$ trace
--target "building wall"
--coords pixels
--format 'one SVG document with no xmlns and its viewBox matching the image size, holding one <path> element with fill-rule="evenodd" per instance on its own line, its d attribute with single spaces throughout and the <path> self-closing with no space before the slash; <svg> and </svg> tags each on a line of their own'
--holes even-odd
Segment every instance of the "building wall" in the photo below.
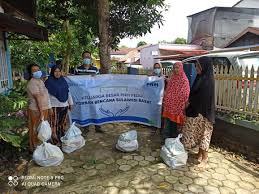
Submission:
<svg viewBox="0 0 259 194">
<path fill-rule="evenodd" d="M 219 9 L 216 14 L 215 22 L 214 39 L 214 47 L 220 48 L 221 47 L 225 45 L 229 42 L 236 36 L 247 28 L 250 27 L 254 27 L 259 26 L 259 15 L 258 15 L 251 13 L 242 13 L 229 10 Z"/>
<path fill-rule="evenodd" d="M 194 15 L 190 17 L 188 17 L 189 28 L 188 32 L 188 36 L 187 41 L 189 44 L 201 38 L 202 37 L 208 37 L 213 36 L 214 22 L 215 17 L 216 9 L 210 9 Z"/>
<path fill-rule="evenodd" d="M 257 0 L 245 0 L 241 1 L 237 4 L 233 7 L 238 7 L 253 8 L 259 8 L 259 1 Z"/>
<path fill-rule="evenodd" d="M 259 36 L 251 33 L 248 33 L 246 34 L 239 39 L 234 42 L 227 47 L 227 48 L 234 47 L 247 46 L 259 44 Z"/>
<path fill-rule="evenodd" d="M 155 44 L 157 45 L 151 45 L 147 47 L 141 49 L 140 52 L 140 64 L 145 68 L 152 68 L 154 63 L 159 62 L 159 60 L 157 59 L 153 59 L 156 57 L 160 55 L 159 50 L 159 44 Z"/>
<path fill-rule="evenodd" d="M 244 30 L 249 27 L 259 27 L 259 9 L 232 7 L 227 8 L 225 7 L 216 7 L 196 14 L 188 17 L 189 21 L 188 42 L 189 43 L 200 45 L 205 49 L 213 49 L 213 47 L 220 48 L 230 42 L 232 38 L 236 36 Z"/>
</svg>

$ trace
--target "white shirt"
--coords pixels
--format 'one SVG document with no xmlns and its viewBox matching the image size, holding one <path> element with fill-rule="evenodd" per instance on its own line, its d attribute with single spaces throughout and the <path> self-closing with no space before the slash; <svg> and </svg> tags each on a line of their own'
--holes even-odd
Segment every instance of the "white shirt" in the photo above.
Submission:
<svg viewBox="0 0 259 194">
<path fill-rule="evenodd" d="M 73 100 L 71 95 L 69 91 L 68 96 L 68 100 L 65 102 L 61 102 L 54 96 L 49 94 L 49 96 L 52 108 L 53 107 L 66 107 L 70 105 L 73 105 Z"/>
</svg>

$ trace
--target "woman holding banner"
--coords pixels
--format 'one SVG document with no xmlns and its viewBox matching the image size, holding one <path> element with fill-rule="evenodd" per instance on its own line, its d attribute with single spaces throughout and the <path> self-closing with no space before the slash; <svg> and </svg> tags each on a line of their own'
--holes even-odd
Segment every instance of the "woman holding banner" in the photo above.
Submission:
<svg viewBox="0 0 259 194">
<path fill-rule="evenodd" d="M 155 63 L 153 66 L 153 70 L 149 75 L 149 76 L 153 76 L 162 77 L 164 78 L 165 86 L 166 87 L 167 80 L 166 76 L 164 76 L 162 69 L 162 65 L 159 63 Z M 156 132 L 159 128 L 153 127 L 150 129 L 152 130 L 152 134 L 155 134 Z M 161 128 L 163 128 L 164 124 L 164 120 L 165 119 L 161 118 Z M 161 129 L 160 132 L 161 134 Z M 163 109 L 163 106 L 162 107 Z"/>
<path fill-rule="evenodd" d="M 153 65 L 153 69 L 152 76 L 156 76 L 160 77 L 163 76 L 162 67 L 160 63 L 156 63 Z"/>
<path fill-rule="evenodd" d="M 173 67 L 173 74 L 171 78 L 169 79 L 165 92 L 164 99 L 163 116 L 165 119 L 165 125 L 162 132 L 162 135 L 164 139 L 173 137 L 177 137 L 178 133 L 177 130 L 177 126 L 179 125 L 183 125 L 185 118 L 185 108 L 187 107 L 189 95 L 190 91 L 189 82 L 186 76 L 183 68 L 183 64 L 180 62 L 176 62 Z"/>
<path fill-rule="evenodd" d="M 61 143 L 60 139 L 65 133 L 65 127 L 67 118 L 68 110 L 71 110 L 72 104 L 73 106 L 73 101 L 71 96 L 69 92 L 69 88 L 67 83 L 65 79 L 62 75 L 61 73 L 61 69 L 59 66 L 55 66 L 51 68 L 51 70 L 50 75 L 48 79 L 45 83 L 45 85 L 48 90 L 50 96 L 50 100 L 53 112 L 52 116 L 50 119 L 50 123 L 52 130 L 52 143 L 55 144 L 59 145 Z"/>
</svg>

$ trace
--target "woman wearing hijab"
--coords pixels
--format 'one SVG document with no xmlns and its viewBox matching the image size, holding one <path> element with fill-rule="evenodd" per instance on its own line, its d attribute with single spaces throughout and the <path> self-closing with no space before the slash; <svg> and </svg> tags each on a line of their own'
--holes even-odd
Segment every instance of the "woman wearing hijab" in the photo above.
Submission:
<svg viewBox="0 0 259 194">
<path fill-rule="evenodd" d="M 189 102 L 190 103 L 186 111 L 188 118 L 182 130 L 183 136 L 182 141 L 186 148 L 191 148 L 195 146 L 199 146 L 198 158 L 198 162 L 200 163 L 198 167 L 205 168 L 208 160 L 208 152 L 212 133 L 213 129 L 213 124 L 215 121 L 215 91 L 214 74 L 212 62 L 211 58 L 207 57 L 202 57 L 197 60 L 196 67 L 197 75 L 190 93 Z"/>
<path fill-rule="evenodd" d="M 32 63 L 27 68 L 27 74 L 26 78 L 29 80 L 27 86 L 27 91 L 29 102 L 28 113 L 28 117 L 29 139 L 29 148 L 30 152 L 33 152 L 39 142 L 38 140 L 36 131 L 38 126 L 42 120 L 48 120 L 49 116 L 50 114 L 51 116 L 51 105 L 50 103 L 48 91 L 45 86 L 43 81 L 42 80 L 43 73 L 40 69 L 39 65 Z"/>
<path fill-rule="evenodd" d="M 162 69 L 162 67 L 160 63 L 156 63 L 153 65 L 153 69 L 152 76 L 156 76 L 160 77 L 163 76 Z"/>
<path fill-rule="evenodd" d="M 188 101 L 190 90 L 189 86 L 189 82 L 187 78 L 183 69 L 183 64 L 180 62 L 176 62 L 173 67 L 173 73 L 172 77 L 168 81 L 166 89 L 164 98 L 163 117 L 166 118 L 165 126 L 162 132 L 163 137 L 164 139 L 168 138 L 175 137 L 178 135 L 177 129 L 177 125 L 183 125 L 185 118 L 185 114 L 184 114 L 186 106 Z"/>
<path fill-rule="evenodd" d="M 71 96 L 69 92 L 69 87 L 66 81 L 62 75 L 61 74 L 61 69 L 59 66 L 55 66 L 53 67 L 52 67 L 50 75 L 48 79 L 45 83 L 45 85 L 48 90 L 50 96 L 50 100 L 53 111 L 53 114 L 50 120 L 50 124 L 52 129 L 52 143 L 55 144 L 59 145 L 61 143 L 60 139 L 65 133 L 66 117 L 67 119 L 68 110 L 71 110 L 71 106 L 73 105 L 73 101 Z"/>
<path fill-rule="evenodd" d="M 163 74 L 162 69 L 162 65 L 159 63 L 155 63 L 153 66 L 153 71 L 148 75 L 151 76 L 163 77 L 165 82 L 165 87 L 166 85 L 166 81 L 167 81 L 165 76 Z M 150 129 L 152 130 L 152 134 L 155 134 L 158 129 L 159 131 L 159 128 L 153 127 Z M 162 117 L 161 119 L 161 127 L 162 129 L 164 124 L 164 120 Z M 160 128 L 160 132 L 161 134 L 161 130 Z"/>
</svg>

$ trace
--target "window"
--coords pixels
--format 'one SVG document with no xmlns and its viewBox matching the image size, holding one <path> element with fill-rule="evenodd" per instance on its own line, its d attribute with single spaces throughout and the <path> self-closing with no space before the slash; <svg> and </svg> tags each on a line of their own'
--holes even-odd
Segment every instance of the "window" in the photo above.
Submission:
<svg viewBox="0 0 259 194">
<path fill-rule="evenodd" d="M 154 56 L 158 56 L 158 51 L 151 51 L 151 55 Z"/>
</svg>

